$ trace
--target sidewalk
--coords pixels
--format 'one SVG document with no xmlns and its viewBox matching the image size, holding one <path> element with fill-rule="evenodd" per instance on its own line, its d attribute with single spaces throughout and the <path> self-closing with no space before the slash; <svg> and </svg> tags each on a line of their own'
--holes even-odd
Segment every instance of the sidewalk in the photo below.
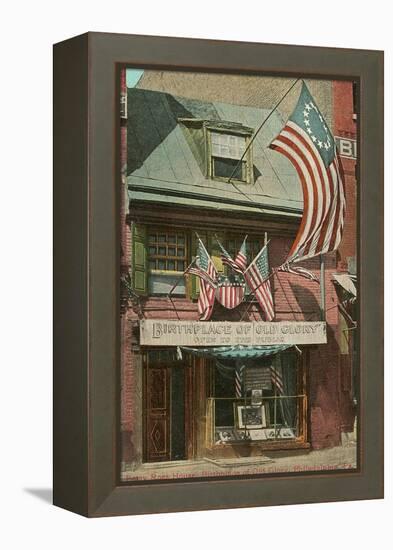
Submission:
<svg viewBox="0 0 393 550">
<path fill-rule="evenodd" d="M 200 477 L 248 475 L 312 471 L 323 471 L 341 469 L 351 469 L 356 468 L 356 444 L 348 444 L 328 449 L 310 451 L 272 452 L 267 452 L 260 457 L 218 460 L 204 459 L 193 461 L 184 461 L 142 464 L 137 470 L 129 470 L 125 464 L 122 469 L 122 481 L 134 481 L 168 479 L 195 478 Z"/>
</svg>

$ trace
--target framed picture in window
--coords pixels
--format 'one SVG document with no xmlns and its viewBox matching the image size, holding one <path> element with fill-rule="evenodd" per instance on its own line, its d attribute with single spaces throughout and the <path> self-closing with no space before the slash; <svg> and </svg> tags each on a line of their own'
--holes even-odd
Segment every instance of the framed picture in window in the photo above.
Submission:
<svg viewBox="0 0 393 550">
<path fill-rule="evenodd" d="M 382 426 L 383 380 L 382 244 L 383 56 L 380 52 L 89 33 L 55 45 L 54 94 L 55 329 L 54 336 L 54 503 L 89 517 L 184 510 L 375 498 L 383 495 L 383 434 L 374 425 Z"/>
<path fill-rule="evenodd" d="M 249 430 L 265 428 L 267 426 L 265 405 L 236 405 L 236 411 L 237 427 L 240 429 L 247 429 Z"/>
<path fill-rule="evenodd" d="M 262 404 L 263 390 L 261 389 L 252 389 L 251 392 L 251 404 L 255 406 L 261 405 Z"/>
</svg>

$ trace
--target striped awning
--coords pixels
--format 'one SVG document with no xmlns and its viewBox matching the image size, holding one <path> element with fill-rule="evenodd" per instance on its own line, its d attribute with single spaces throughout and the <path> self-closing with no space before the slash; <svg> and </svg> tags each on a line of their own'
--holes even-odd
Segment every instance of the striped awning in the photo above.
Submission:
<svg viewBox="0 0 393 550">
<path fill-rule="evenodd" d="M 243 346 L 239 345 L 237 346 L 226 346 L 202 348 L 182 347 L 180 349 L 185 352 L 187 352 L 199 357 L 206 357 L 224 360 L 226 359 L 230 360 L 245 359 L 256 359 L 271 356 L 284 351 L 294 346 L 292 345 L 282 345 L 260 346 Z"/>
</svg>

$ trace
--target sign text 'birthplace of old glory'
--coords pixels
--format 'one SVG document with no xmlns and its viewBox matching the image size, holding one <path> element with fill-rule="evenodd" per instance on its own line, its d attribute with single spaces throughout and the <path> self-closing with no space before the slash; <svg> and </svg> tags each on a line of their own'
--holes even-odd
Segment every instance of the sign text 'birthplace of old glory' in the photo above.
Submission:
<svg viewBox="0 0 393 550">
<path fill-rule="evenodd" d="M 140 321 L 140 344 L 148 346 L 197 346 L 256 345 L 287 344 L 322 344 L 327 342 L 326 335 L 326 322 L 211 322 L 164 320 L 149 319 Z"/>
</svg>

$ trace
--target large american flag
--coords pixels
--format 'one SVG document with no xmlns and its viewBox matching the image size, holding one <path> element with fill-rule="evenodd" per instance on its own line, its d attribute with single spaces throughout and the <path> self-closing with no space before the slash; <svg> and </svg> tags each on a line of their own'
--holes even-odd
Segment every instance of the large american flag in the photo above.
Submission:
<svg viewBox="0 0 393 550">
<path fill-rule="evenodd" d="M 255 296 L 258 302 L 265 314 L 266 321 L 272 321 L 275 315 L 274 308 L 273 299 L 270 280 L 267 245 L 265 245 L 252 262 L 244 273 L 245 279 L 251 291 Z"/>
<path fill-rule="evenodd" d="M 303 214 L 299 230 L 286 260 L 286 264 L 296 262 L 322 254 L 336 250 L 341 240 L 344 226 L 345 204 L 344 179 L 340 162 L 336 149 L 334 139 L 327 124 L 310 93 L 305 83 L 303 83 L 299 99 L 294 111 L 278 136 L 270 143 L 270 148 L 274 149 L 288 158 L 295 168 L 301 182 L 304 201 Z"/>
<path fill-rule="evenodd" d="M 207 275 L 207 277 L 203 277 L 199 276 L 199 281 L 200 289 L 198 303 L 198 310 L 201 321 L 209 320 L 212 315 L 215 297 L 216 287 L 216 283 L 218 278 L 218 274 L 214 264 L 200 238 L 198 236 L 198 256 L 196 264 L 201 271 Z M 210 279 L 212 283 L 208 282 Z"/>
</svg>

